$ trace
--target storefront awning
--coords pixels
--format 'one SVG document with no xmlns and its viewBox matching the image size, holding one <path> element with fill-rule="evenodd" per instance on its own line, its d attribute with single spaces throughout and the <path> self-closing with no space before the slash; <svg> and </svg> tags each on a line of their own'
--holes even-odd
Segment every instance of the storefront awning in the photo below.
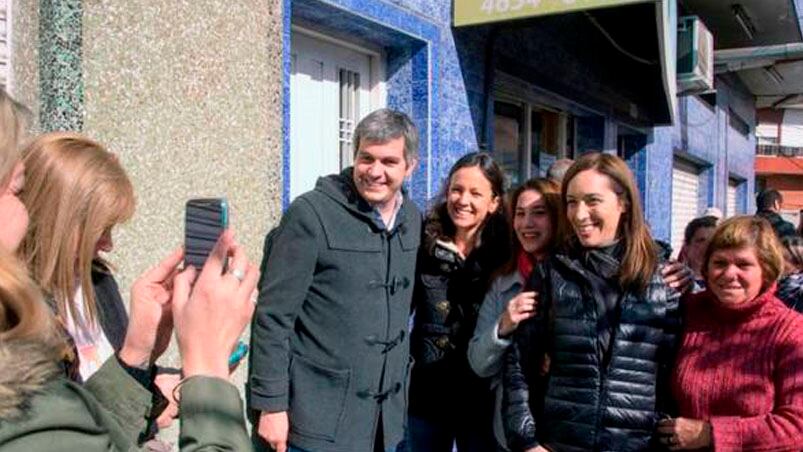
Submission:
<svg viewBox="0 0 803 452">
<path fill-rule="evenodd" d="M 662 87 L 662 93 L 656 90 L 648 97 L 660 97 L 661 101 L 652 101 L 650 106 L 652 125 L 668 125 L 674 121 L 677 102 L 676 69 L 677 9 L 676 0 L 454 0 L 454 27 L 491 24 L 504 26 L 504 22 L 550 15 L 556 15 L 598 9 L 642 5 L 639 10 L 652 15 L 656 27 L 648 33 L 655 33 L 650 40 L 658 44 L 650 50 L 657 69 L 660 64 L 660 70 L 651 70 L 645 72 L 655 85 Z M 647 15 L 638 18 L 642 24 L 649 24 Z M 628 26 L 625 20 L 615 26 Z M 650 14 L 649 3 L 655 4 Z"/>
</svg>

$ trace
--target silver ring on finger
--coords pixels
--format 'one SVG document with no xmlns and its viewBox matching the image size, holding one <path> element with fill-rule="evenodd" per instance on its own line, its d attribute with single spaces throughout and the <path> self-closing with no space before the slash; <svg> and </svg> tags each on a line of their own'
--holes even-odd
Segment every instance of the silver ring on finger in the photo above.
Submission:
<svg viewBox="0 0 803 452">
<path fill-rule="evenodd" d="M 237 268 L 233 268 L 228 272 L 232 275 L 241 283 L 244 281 L 245 277 L 245 272 L 241 269 Z"/>
</svg>

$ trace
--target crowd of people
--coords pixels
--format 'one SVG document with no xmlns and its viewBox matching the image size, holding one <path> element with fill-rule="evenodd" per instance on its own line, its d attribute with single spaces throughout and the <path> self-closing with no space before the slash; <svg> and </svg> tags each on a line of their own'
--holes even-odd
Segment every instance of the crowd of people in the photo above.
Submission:
<svg viewBox="0 0 803 452">
<path fill-rule="evenodd" d="M 606 153 L 591 153 L 555 163 L 547 178 L 533 178 L 507 192 L 504 173 L 489 153 L 469 153 L 455 162 L 426 215 L 422 215 L 404 187 L 418 163 L 418 130 L 405 114 L 384 108 L 367 115 L 354 130 L 354 166 L 320 179 L 314 189 L 296 198 L 266 238 L 260 273 L 227 229 L 203 269 L 182 268 L 180 247 L 135 281 L 127 310 L 105 254 L 113 249 L 112 229 L 135 214 L 135 190 L 119 160 L 99 143 L 76 133 L 58 132 L 27 138 L 24 108 L 0 92 L 0 217 L 0 450 L 123 450 L 148 447 L 158 429 L 180 418 L 180 450 L 219 450 L 452 452 L 717 450 L 803 450 L 803 314 L 803 237 L 777 214 L 783 199 L 772 189 L 759 194 L 757 215 L 725 218 L 714 208 L 688 224 L 677 259 L 667 259 L 668 247 L 650 235 L 633 175 L 625 161 Z M 238 390 L 229 383 L 229 355 L 250 320 L 251 336 L 246 400 L 253 431 L 249 440 Z M 181 369 L 165 369 L 155 365 L 175 334 L 181 356 Z M 250 300 L 259 280 L 256 308 Z"/>
</svg>

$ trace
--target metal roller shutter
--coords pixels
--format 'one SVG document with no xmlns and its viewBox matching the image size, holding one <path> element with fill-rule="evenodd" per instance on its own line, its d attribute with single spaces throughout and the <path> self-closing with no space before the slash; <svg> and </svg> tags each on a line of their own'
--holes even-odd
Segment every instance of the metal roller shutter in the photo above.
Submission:
<svg viewBox="0 0 803 452">
<path fill-rule="evenodd" d="M 682 245 L 684 232 L 686 225 L 699 215 L 699 199 L 700 181 L 698 169 L 692 165 L 676 160 L 673 166 L 672 179 L 672 205 L 671 228 L 671 243 L 673 250 L 673 257 L 676 257 Z"/>
<path fill-rule="evenodd" d="M 737 206 L 738 186 L 736 182 L 731 180 L 728 184 L 726 196 L 726 216 L 729 217 L 734 216 L 739 214 Z"/>
</svg>

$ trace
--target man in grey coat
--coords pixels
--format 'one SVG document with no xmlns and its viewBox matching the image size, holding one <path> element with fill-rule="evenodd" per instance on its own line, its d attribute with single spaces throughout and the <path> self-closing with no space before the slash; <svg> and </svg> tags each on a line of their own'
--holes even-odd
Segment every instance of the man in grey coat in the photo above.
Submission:
<svg viewBox="0 0 803 452">
<path fill-rule="evenodd" d="M 366 452 L 395 450 L 403 439 L 406 414 L 409 353 L 407 333 L 417 250 L 420 241 L 421 213 L 402 190 L 403 181 L 412 174 L 417 160 L 418 132 L 405 114 L 385 109 L 373 112 L 359 123 L 354 134 L 354 166 L 339 174 L 320 178 L 315 188 L 294 200 L 275 231 L 267 236 L 259 298 L 252 328 L 252 353 L 249 380 L 250 407 L 259 413 L 258 436 L 277 451 L 319 451 Z"/>
</svg>

